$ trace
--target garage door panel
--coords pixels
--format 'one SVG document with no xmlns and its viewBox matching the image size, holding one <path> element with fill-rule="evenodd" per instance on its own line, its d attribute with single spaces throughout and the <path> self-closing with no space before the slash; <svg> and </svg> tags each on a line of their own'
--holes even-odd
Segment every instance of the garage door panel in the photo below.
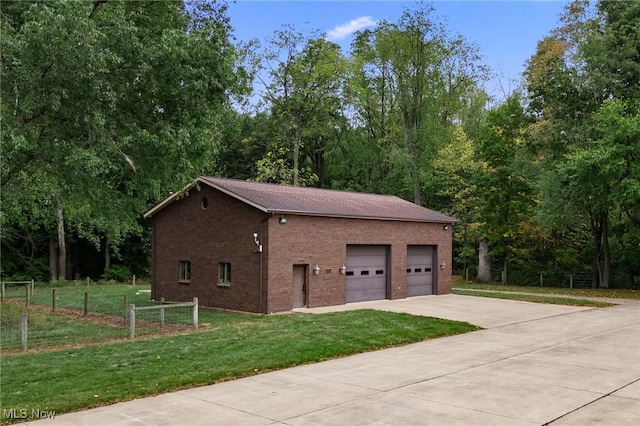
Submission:
<svg viewBox="0 0 640 426">
<path fill-rule="evenodd" d="M 433 267 L 433 262 L 434 246 L 408 246 L 407 251 L 407 297 L 415 296 L 433 294 L 433 278 L 434 274 Z"/>
<path fill-rule="evenodd" d="M 346 297 L 346 303 L 361 301 L 376 300 L 385 299 L 387 292 L 387 250 L 385 246 L 347 246 Z"/>
</svg>

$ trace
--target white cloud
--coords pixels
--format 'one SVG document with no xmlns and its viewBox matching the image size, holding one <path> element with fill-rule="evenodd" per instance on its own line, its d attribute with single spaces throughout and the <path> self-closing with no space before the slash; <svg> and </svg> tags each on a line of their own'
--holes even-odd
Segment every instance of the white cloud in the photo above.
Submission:
<svg viewBox="0 0 640 426">
<path fill-rule="evenodd" d="M 376 22 L 369 16 L 365 16 L 352 20 L 347 23 L 338 26 L 331 30 L 327 34 L 327 40 L 334 41 L 341 40 L 354 33 L 364 28 L 375 26 Z"/>
</svg>

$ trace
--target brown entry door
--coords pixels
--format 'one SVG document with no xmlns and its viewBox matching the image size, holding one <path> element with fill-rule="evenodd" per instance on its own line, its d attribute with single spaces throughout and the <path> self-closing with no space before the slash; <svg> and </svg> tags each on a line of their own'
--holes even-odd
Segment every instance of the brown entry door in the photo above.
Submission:
<svg viewBox="0 0 640 426">
<path fill-rule="evenodd" d="M 306 265 L 293 265 L 293 308 L 300 308 L 306 306 Z"/>
</svg>

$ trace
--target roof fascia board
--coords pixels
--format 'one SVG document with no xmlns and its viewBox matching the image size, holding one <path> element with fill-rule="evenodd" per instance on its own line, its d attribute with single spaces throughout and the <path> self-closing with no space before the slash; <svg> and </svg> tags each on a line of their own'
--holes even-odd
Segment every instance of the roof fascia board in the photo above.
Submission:
<svg viewBox="0 0 640 426">
<path fill-rule="evenodd" d="M 181 190 L 171 195 L 166 198 L 161 202 L 146 213 L 144 214 L 143 218 L 148 218 L 152 216 L 160 210 L 167 206 L 169 204 L 175 201 L 180 197 L 186 192 L 197 185 L 197 180 L 196 180 L 186 185 L 182 190 Z"/>
<path fill-rule="evenodd" d="M 200 177 L 196 180 L 202 183 L 221 192 L 247 204 L 253 207 L 266 213 L 270 213 L 270 211 L 265 207 L 252 201 L 241 196 L 227 189 L 205 179 L 205 178 Z"/>
<path fill-rule="evenodd" d="M 412 218 L 379 217 L 371 216 L 343 215 L 328 214 L 291 210 L 270 210 L 265 212 L 275 215 L 279 215 L 288 214 L 304 216 L 323 217 L 339 218 L 352 219 L 373 220 L 399 221 L 406 222 L 434 223 L 445 224 L 454 224 L 459 222 L 459 220 L 452 218 L 436 220 L 431 220 Z"/>
</svg>

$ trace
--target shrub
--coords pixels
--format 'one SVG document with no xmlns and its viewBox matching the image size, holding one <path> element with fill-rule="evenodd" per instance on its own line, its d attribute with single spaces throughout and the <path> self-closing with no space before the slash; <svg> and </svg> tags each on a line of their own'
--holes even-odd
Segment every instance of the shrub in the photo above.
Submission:
<svg viewBox="0 0 640 426">
<path fill-rule="evenodd" d="M 104 272 L 103 277 L 106 280 L 113 280 L 121 282 L 125 282 L 131 279 L 132 275 L 128 268 L 123 265 L 113 265 Z"/>
</svg>

